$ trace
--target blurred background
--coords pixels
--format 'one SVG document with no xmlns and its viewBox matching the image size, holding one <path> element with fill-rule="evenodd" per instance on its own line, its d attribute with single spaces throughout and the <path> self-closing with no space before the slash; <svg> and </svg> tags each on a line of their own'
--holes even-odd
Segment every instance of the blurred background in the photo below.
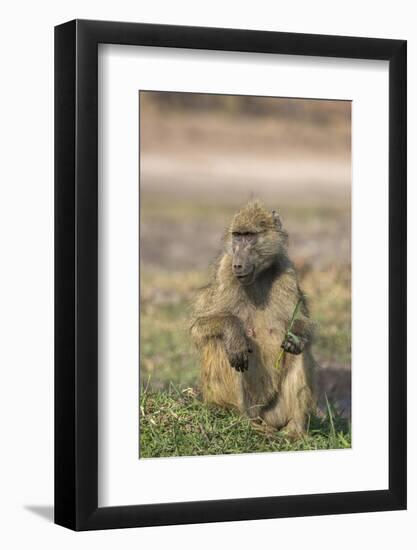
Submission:
<svg viewBox="0 0 417 550">
<path fill-rule="evenodd" d="M 252 198 L 260 198 L 267 208 L 277 210 L 290 237 L 290 255 L 299 273 L 301 285 L 308 298 L 312 317 L 319 324 L 313 350 L 319 365 L 319 383 L 322 397 L 326 393 L 343 415 L 350 417 L 351 392 L 351 103 L 347 101 L 316 100 L 160 92 L 140 92 L 141 306 L 141 383 L 155 390 L 166 390 L 171 383 L 178 387 L 199 387 L 198 361 L 188 336 L 190 304 L 198 288 L 208 282 L 209 268 L 221 249 L 221 237 L 235 211 Z"/>
</svg>

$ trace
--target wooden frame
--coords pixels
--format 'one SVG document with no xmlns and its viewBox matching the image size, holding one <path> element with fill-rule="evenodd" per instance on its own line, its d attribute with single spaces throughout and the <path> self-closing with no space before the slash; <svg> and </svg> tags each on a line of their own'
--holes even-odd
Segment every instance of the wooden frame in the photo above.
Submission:
<svg viewBox="0 0 417 550">
<path fill-rule="evenodd" d="M 55 28 L 55 389 L 55 523 L 77 530 L 82 530 L 301 516 L 405 509 L 406 505 L 406 41 L 400 40 L 376 39 L 225 29 L 171 26 L 77 20 Z M 389 60 L 389 342 L 389 489 L 385 490 L 327 494 L 318 494 L 98 508 L 97 390 L 98 378 L 97 328 L 98 324 L 97 262 L 98 136 L 98 103 L 97 52 L 99 43 L 119 44 L 349 58 Z"/>
</svg>

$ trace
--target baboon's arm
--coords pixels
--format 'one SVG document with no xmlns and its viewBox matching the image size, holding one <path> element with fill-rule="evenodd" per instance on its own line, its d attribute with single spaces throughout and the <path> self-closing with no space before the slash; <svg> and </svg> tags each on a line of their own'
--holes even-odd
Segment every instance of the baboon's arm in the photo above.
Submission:
<svg viewBox="0 0 417 550">
<path fill-rule="evenodd" d="M 197 318 L 193 323 L 191 327 L 191 333 L 194 340 L 197 345 L 210 338 L 222 338 L 226 330 L 227 325 L 232 322 L 231 317 L 233 316 L 220 314 L 216 315 L 202 316 Z"/>
<path fill-rule="evenodd" d="M 198 317 L 194 322 L 191 328 L 191 334 L 195 343 L 197 348 L 201 348 L 210 339 L 215 338 L 222 339 L 230 365 L 235 369 L 242 372 L 248 368 L 248 357 L 249 349 L 243 325 L 237 317 L 229 314 L 218 314 L 214 315 Z"/>
<path fill-rule="evenodd" d="M 289 332 L 281 345 L 284 351 L 293 354 L 298 354 L 302 353 L 312 340 L 313 334 L 314 324 L 310 317 L 306 298 L 298 284 L 296 273 L 292 267 L 275 281 L 271 301 L 271 307 L 279 313 L 284 306 L 288 316 L 285 320 L 281 316 L 277 323 L 283 324 L 285 331 L 289 329 L 291 324 L 292 316 L 295 315 L 295 319 Z M 300 308 L 296 307 L 299 301 L 301 301 Z"/>
</svg>

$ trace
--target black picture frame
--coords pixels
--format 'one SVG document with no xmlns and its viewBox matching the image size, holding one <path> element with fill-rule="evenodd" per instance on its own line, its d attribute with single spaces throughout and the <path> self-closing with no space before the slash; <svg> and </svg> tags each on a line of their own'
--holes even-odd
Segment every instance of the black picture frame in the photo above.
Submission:
<svg viewBox="0 0 417 550">
<path fill-rule="evenodd" d="M 406 509 L 406 40 L 396 40 L 210 28 L 205 28 L 97 21 L 74 20 L 55 27 L 55 523 L 76 530 L 85 530 L 332 514 Z M 113 507 L 98 507 L 98 352 L 97 348 L 98 318 L 98 45 L 103 43 L 328 57 L 385 60 L 389 61 L 389 401 L 389 489 L 383 490 L 285 496 Z"/>
</svg>

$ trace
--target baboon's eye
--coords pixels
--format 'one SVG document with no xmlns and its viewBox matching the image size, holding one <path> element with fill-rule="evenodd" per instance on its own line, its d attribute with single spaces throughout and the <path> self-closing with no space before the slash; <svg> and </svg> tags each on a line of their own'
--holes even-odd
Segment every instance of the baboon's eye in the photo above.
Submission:
<svg viewBox="0 0 417 550">
<path fill-rule="evenodd" d="M 257 238 L 257 233 L 251 232 L 233 232 L 232 235 L 234 240 L 237 241 L 255 242 Z"/>
</svg>

